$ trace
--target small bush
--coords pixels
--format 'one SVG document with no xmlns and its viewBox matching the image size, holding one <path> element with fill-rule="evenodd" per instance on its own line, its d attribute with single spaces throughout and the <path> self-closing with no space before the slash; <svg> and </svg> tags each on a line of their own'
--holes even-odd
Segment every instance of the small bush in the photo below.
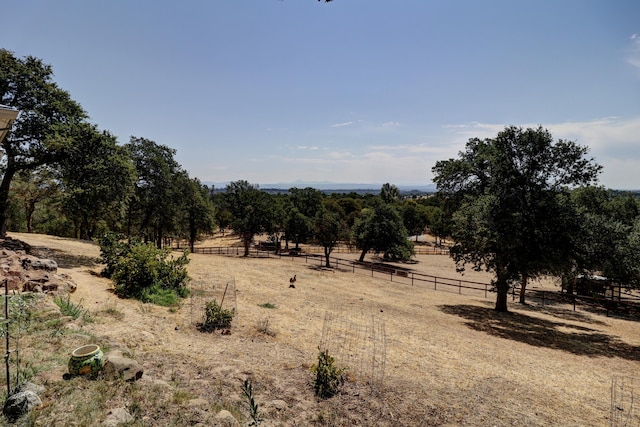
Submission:
<svg viewBox="0 0 640 427">
<path fill-rule="evenodd" d="M 228 310 L 223 308 L 215 301 L 208 301 L 205 306 L 205 311 L 204 322 L 199 325 L 201 330 L 208 331 L 224 328 L 229 328 L 235 314 L 235 309 Z"/>
<path fill-rule="evenodd" d="M 319 352 L 317 365 L 313 365 L 311 369 L 316 375 L 314 386 L 315 395 L 322 399 L 327 399 L 337 394 L 345 379 L 346 368 L 336 368 L 334 358 L 329 355 L 327 349 Z"/>
</svg>

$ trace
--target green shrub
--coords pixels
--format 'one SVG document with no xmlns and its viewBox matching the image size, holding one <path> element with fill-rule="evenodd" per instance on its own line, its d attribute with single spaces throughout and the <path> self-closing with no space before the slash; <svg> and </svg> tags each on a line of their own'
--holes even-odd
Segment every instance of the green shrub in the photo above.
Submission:
<svg viewBox="0 0 640 427">
<path fill-rule="evenodd" d="M 96 240 L 99 245 L 101 255 L 96 262 L 106 264 L 101 273 L 105 277 L 111 278 L 120 259 L 128 254 L 131 250 L 132 244 L 122 239 L 124 238 L 113 232 L 107 232 L 99 239 Z"/>
<path fill-rule="evenodd" d="M 228 310 L 223 308 L 215 301 L 208 301 L 205 306 L 205 314 L 204 322 L 200 325 L 200 329 L 204 331 L 211 331 L 220 328 L 229 328 L 235 314 L 235 309 Z"/>
<path fill-rule="evenodd" d="M 169 249 L 158 249 L 153 244 L 137 242 L 133 244 L 123 243 L 112 233 L 104 236 L 101 242 L 101 261 L 107 264 L 102 274 L 112 277 L 115 284 L 115 293 L 121 297 L 138 299 L 144 302 L 152 302 L 159 305 L 172 306 L 179 304 L 179 299 L 188 296 L 189 292 L 187 286 L 189 279 L 185 266 L 189 263 L 187 251 L 178 257 L 171 257 Z"/>
<path fill-rule="evenodd" d="M 346 368 L 336 368 L 334 358 L 329 355 L 327 349 L 319 352 L 317 365 L 313 365 L 311 369 L 316 375 L 314 382 L 314 387 L 315 395 L 322 399 L 327 399 L 337 394 L 345 379 Z"/>
</svg>

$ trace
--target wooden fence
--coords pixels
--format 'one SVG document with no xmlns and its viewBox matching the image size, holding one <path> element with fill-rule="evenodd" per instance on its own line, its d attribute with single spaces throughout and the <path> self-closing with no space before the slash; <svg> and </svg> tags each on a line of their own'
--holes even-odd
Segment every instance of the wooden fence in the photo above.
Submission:
<svg viewBox="0 0 640 427">
<path fill-rule="evenodd" d="M 437 276 L 414 272 L 404 268 L 383 263 L 367 262 L 361 262 L 330 256 L 329 260 L 331 267 L 344 271 L 350 271 L 355 274 L 361 274 L 376 278 L 380 278 L 405 285 L 430 287 L 435 290 L 452 292 L 462 295 L 492 298 L 495 291 L 492 284 Z M 545 306 L 557 304 L 567 304 L 572 305 L 575 312 L 577 304 L 593 311 L 602 312 L 608 316 L 612 313 L 634 317 L 640 317 L 640 297 L 632 295 L 613 295 L 605 297 L 597 296 L 592 297 L 559 292 L 530 289 L 525 291 L 527 301 Z M 293 251 L 276 253 L 253 246 L 249 251 L 249 256 L 258 257 L 277 258 L 317 265 L 322 268 L 327 262 L 321 248 L 304 248 L 305 252 L 297 252 Z M 194 253 L 234 256 L 244 256 L 244 247 L 195 247 Z M 519 294 L 519 289 L 516 285 L 512 290 L 512 299 L 515 301 Z M 445 254 L 447 250 L 442 248 L 442 252 L 435 251 L 427 254 Z M 344 249 L 346 253 L 353 253 Z"/>
</svg>

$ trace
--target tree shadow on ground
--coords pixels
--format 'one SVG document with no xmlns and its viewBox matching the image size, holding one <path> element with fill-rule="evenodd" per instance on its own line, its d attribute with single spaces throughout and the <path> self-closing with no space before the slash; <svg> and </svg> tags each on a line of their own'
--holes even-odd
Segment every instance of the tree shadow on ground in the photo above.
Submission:
<svg viewBox="0 0 640 427">
<path fill-rule="evenodd" d="M 35 247 L 35 246 L 30 249 L 29 253 L 34 256 L 41 258 L 52 259 L 58 264 L 58 267 L 63 268 L 92 267 L 96 265 L 96 258 L 94 257 L 82 255 L 72 255 L 66 252 L 60 250 L 42 247 Z"/>
<path fill-rule="evenodd" d="M 517 306 L 519 310 L 541 313 L 553 316 L 554 317 L 565 320 L 575 321 L 597 325 L 606 325 L 606 323 L 600 320 L 594 318 L 584 313 L 576 311 L 560 306 L 545 304 L 544 306 L 540 306 L 525 304 L 518 304 Z"/>
<path fill-rule="evenodd" d="M 471 305 L 443 305 L 438 307 L 445 313 L 460 316 L 468 321 L 464 323 L 472 329 L 486 333 L 493 336 L 517 341 L 539 347 L 544 347 L 568 352 L 573 354 L 592 357 L 618 357 L 634 361 L 640 361 L 640 346 L 629 345 L 618 338 L 587 327 L 562 322 L 558 322 L 513 312 L 502 313 L 490 308 Z"/>
</svg>

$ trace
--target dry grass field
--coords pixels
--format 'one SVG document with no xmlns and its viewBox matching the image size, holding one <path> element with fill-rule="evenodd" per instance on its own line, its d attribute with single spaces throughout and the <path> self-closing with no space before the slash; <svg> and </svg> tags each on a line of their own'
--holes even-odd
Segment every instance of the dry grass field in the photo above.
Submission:
<svg viewBox="0 0 640 427">
<path fill-rule="evenodd" d="M 44 405 L 31 415 L 30 425 L 101 425 L 111 408 L 126 407 L 135 419 L 130 425 L 218 425 L 215 416 L 220 409 L 229 409 L 244 426 L 251 422 L 241 394 L 242 381 L 250 377 L 265 426 L 610 426 L 611 382 L 615 376 L 634 377 L 640 367 L 640 332 L 638 322 L 596 314 L 577 307 L 510 304 L 510 314 L 493 312 L 494 299 L 439 291 L 423 286 L 411 286 L 348 271 L 321 268 L 297 259 L 257 258 L 192 254 L 188 270 L 195 283 L 221 287 L 230 280 L 235 284 L 237 313 L 229 334 L 200 332 L 194 325 L 194 313 L 188 300 L 177 310 L 118 299 L 112 294 L 110 282 L 96 275 L 101 267 L 93 262 L 100 252 L 94 244 L 49 236 L 9 233 L 35 247 L 39 254 L 57 260 L 60 272 L 70 274 L 79 287 L 70 298 L 92 313 L 93 322 L 71 322 L 62 334 L 51 334 L 25 346 L 21 357 L 41 366 L 32 381 L 45 385 Z M 374 365 L 362 349 L 360 371 L 347 365 L 349 380 L 338 395 L 323 401 L 314 398 L 311 365 L 315 364 L 327 313 L 355 328 L 373 323 L 384 326 L 384 360 Z M 81 379 L 64 380 L 67 354 L 89 340 L 107 349 L 121 348 L 145 367 L 145 377 L 133 385 Z M 417 263 L 406 266 L 416 271 L 444 277 L 460 277 L 447 256 L 416 256 Z M 368 367 L 385 377 L 372 387 L 367 378 Z M 491 278 L 484 273 L 469 272 L 464 279 L 488 282 Z M 373 338 L 365 336 L 351 342 L 366 346 Z M 296 275 L 295 288 L 289 288 L 289 278 Z M 533 286 L 554 287 L 549 281 Z M 341 343 L 339 333 L 329 338 Z"/>
</svg>

